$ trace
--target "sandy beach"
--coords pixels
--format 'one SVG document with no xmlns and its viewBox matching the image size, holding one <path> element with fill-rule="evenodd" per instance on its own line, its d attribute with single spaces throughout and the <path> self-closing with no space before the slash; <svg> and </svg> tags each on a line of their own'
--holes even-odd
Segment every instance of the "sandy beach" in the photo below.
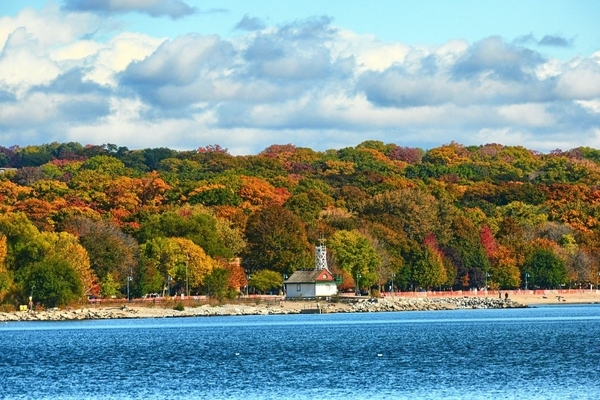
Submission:
<svg viewBox="0 0 600 400">
<path fill-rule="evenodd" d="M 600 292 L 585 290 L 587 291 L 544 291 L 547 293 L 534 293 L 514 292 L 509 295 L 513 300 L 522 304 L 531 306 L 545 304 L 557 304 L 561 303 L 566 304 L 585 304 L 600 303 Z"/>
<path fill-rule="evenodd" d="M 508 293 L 510 299 L 523 305 L 532 306 L 546 304 L 587 304 L 600 303 L 600 291 L 592 290 L 513 290 L 508 291 L 500 291 L 502 299 Z M 429 292 L 422 296 L 418 292 L 413 295 L 417 297 L 436 298 L 461 297 L 466 296 L 470 297 L 474 296 L 479 297 L 500 298 L 498 291 L 489 291 L 487 294 L 480 292 L 476 295 L 470 292 L 459 293 L 437 292 Z M 401 297 L 414 297 L 409 294 L 403 292 Z"/>
</svg>

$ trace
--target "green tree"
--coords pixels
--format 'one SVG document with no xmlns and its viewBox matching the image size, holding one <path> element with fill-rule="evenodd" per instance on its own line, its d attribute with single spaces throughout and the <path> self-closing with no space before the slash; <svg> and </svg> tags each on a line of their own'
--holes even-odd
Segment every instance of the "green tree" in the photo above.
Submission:
<svg viewBox="0 0 600 400">
<path fill-rule="evenodd" d="M 442 258 L 440 256 L 435 250 L 426 246 L 422 254 L 422 257 L 412 266 L 412 279 L 415 284 L 424 288 L 430 288 L 439 286 L 446 283 L 447 277 Z"/>
<path fill-rule="evenodd" d="M 249 286 L 256 288 L 259 292 L 266 292 L 271 290 L 275 290 L 278 292 L 282 286 L 283 282 L 283 276 L 279 273 L 275 271 L 269 270 L 262 270 L 257 272 L 252 275 L 249 282 Z"/>
<path fill-rule="evenodd" d="M 284 206 L 300 217 L 305 223 L 314 224 L 314 220 L 318 219 L 320 213 L 327 207 L 333 205 L 334 201 L 331 197 L 318 190 L 309 190 L 309 191 L 297 194 L 288 199 Z"/>
<path fill-rule="evenodd" d="M 64 260 L 57 257 L 51 257 L 35 263 L 30 264 L 24 268 L 19 273 L 19 280 L 21 292 L 28 295 L 31 294 L 35 303 L 40 303 L 48 307 L 56 307 L 68 305 L 81 298 L 83 294 L 83 286 L 80 278 L 76 271 Z"/>
<path fill-rule="evenodd" d="M 246 242 L 243 233 L 241 229 L 233 226 L 230 222 L 225 219 L 221 218 L 217 218 L 217 222 L 216 226 L 217 232 L 221 238 L 226 249 L 228 249 L 230 253 L 233 257 L 237 257 L 242 253 L 246 246 Z"/>
<path fill-rule="evenodd" d="M 218 267 L 213 270 L 204 280 L 204 283 L 211 298 L 214 297 L 221 303 L 224 299 L 232 297 L 232 294 L 235 295 L 235 292 L 229 287 L 230 271 L 226 269 Z"/>
<path fill-rule="evenodd" d="M 151 241 L 140 245 L 140 254 L 138 268 L 137 266 L 136 278 L 133 282 L 133 293 L 134 297 L 140 297 L 149 293 L 162 293 L 163 289 L 167 286 L 167 276 L 159 270 L 156 260 L 153 256 L 158 250 L 153 248 L 154 243 Z"/>
<path fill-rule="evenodd" d="M 115 281 L 112 274 L 108 273 L 105 277 L 101 287 L 100 294 L 106 298 L 110 298 L 117 295 L 119 290 L 119 282 Z"/>
<path fill-rule="evenodd" d="M 565 262 L 550 249 L 544 248 L 537 248 L 527 257 L 523 266 L 523 271 L 530 274 L 529 282 L 533 286 L 539 286 L 545 288 L 556 288 L 566 283 L 568 279 Z"/>
<path fill-rule="evenodd" d="M 220 235 L 219 229 L 225 227 L 219 227 L 216 218 L 206 209 L 202 207 L 189 207 L 174 211 L 169 211 L 159 215 L 152 215 L 147 221 L 143 222 L 142 227 L 137 236 L 140 242 L 145 242 L 156 237 L 176 237 L 189 239 L 199 246 L 203 248 L 206 253 L 212 257 L 220 257 L 229 258 L 234 256 L 232 249 L 225 246 L 224 237 Z"/>
<path fill-rule="evenodd" d="M 369 239 L 356 230 L 352 231 L 346 231 L 342 230 L 336 232 L 328 242 L 328 246 L 332 251 L 334 255 L 336 264 L 339 268 L 348 272 L 354 279 L 359 273 L 361 276 L 358 283 L 361 287 L 369 287 L 376 283 L 378 278 L 376 270 L 381 263 L 381 258 L 372 244 Z"/>
<path fill-rule="evenodd" d="M 6 236 L 6 241 L 7 251 L 5 261 L 8 270 L 14 270 L 29 263 L 41 260 L 43 254 L 43 250 L 37 241 L 31 240 L 39 236 L 39 231 L 27 217 L 23 212 L 14 213 L 0 214 L 0 232 Z"/>
</svg>

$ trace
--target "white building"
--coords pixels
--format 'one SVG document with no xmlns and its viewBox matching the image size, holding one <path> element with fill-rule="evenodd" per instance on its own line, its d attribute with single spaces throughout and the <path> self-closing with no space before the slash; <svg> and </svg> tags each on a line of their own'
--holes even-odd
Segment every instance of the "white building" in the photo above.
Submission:
<svg viewBox="0 0 600 400">
<path fill-rule="evenodd" d="M 286 294 L 287 298 L 304 298 L 327 297 L 332 296 L 337 294 L 337 285 L 333 276 L 327 267 L 326 253 L 326 249 L 321 240 L 321 244 L 315 248 L 315 269 L 307 271 L 297 271 L 293 273 L 291 277 L 284 282 Z"/>
<path fill-rule="evenodd" d="M 304 298 L 327 297 L 332 296 L 337 294 L 337 286 L 333 275 L 327 270 L 312 270 L 310 271 L 297 271 L 292 274 L 289 279 L 284 282 L 286 293 L 286 297 L 291 298 Z"/>
</svg>

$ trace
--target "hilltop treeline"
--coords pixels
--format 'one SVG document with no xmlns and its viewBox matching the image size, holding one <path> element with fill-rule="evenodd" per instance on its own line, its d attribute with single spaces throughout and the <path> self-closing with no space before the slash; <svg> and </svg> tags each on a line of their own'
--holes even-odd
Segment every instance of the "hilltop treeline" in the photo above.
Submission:
<svg viewBox="0 0 600 400">
<path fill-rule="evenodd" d="M 279 287 L 283 278 L 295 270 L 314 268 L 314 248 L 322 238 L 327 246 L 330 268 L 341 280 L 340 289 L 378 287 L 388 290 L 391 283 L 399 290 L 491 288 L 511 289 L 525 286 L 551 288 L 597 284 L 600 252 L 600 151 L 588 147 L 542 154 L 521 147 L 492 144 L 467 147 L 454 142 L 428 151 L 368 140 L 355 147 L 320 152 L 291 145 L 272 145 L 257 155 L 233 156 L 216 144 L 191 151 L 177 151 L 166 148 L 134 150 L 114 145 L 84 146 L 77 143 L 54 143 L 37 146 L 0 148 L 0 244 L 0 301 L 15 304 L 30 296 L 47 305 L 66 304 L 86 296 L 124 296 L 128 287 L 134 297 L 152 293 L 207 293 L 219 297 L 230 295 L 249 284 L 252 290 L 268 290 Z"/>
</svg>

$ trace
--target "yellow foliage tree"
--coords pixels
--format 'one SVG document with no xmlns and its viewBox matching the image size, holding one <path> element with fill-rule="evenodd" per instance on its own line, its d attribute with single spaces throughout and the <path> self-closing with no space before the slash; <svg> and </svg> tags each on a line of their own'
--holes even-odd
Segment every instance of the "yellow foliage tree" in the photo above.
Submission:
<svg viewBox="0 0 600 400">
<path fill-rule="evenodd" d="M 9 290 L 12 284 L 12 280 L 8 271 L 6 267 L 5 263 L 7 252 L 7 239 L 5 235 L 0 235 L 0 303 L 6 294 Z"/>
<path fill-rule="evenodd" d="M 190 240 L 182 238 L 172 238 L 171 240 L 179 250 L 177 257 L 178 258 L 177 267 L 174 276 L 182 280 L 186 265 L 187 267 L 187 278 L 189 283 L 192 287 L 196 287 L 202 284 L 206 276 L 211 273 L 214 268 L 219 266 L 216 260 L 207 255 L 202 248 Z"/>
<path fill-rule="evenodd" d="M 47 255 L 55 255 L 66 261 L 78 274 L 82 283 L 85 295 L 91 294 L 98 283 L 98 279 L 91 268 L 88 254 L 84 247 L 80 244 L 75 236 L 66 232 L 55 233 L 43 232 L 41 234 L 42 241 L 46 243 L 47 247 Z"/>
</svg>

